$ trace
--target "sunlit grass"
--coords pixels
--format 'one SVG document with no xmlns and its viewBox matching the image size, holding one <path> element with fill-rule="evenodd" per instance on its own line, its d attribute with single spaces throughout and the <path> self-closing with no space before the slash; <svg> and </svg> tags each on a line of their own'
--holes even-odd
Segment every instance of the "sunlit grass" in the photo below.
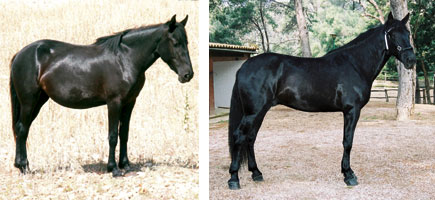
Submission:
<svg viewBox="0 0 435 200">
<path fill-rule="evenodd" d="M 151 160 L 161 166 L 179 166 L 196 169 L 198 165 L 198 101 L 198 1 L 115 1 L 111 0 L 103 1 L 78 1 L 73 0 L 51 1 L 46 0 L 40 1 L 0 1 L 0 66 L 0 129 L 0 177 L 9 176 L 17 176 L 18 172 L 13 166 L 15 154 L 15 145 L 12 133 L 9 92 L 9 64 L 12 56 L 29 43 L 42 39 L 53 39 L 78 44 L 89 44 L 94 42 L 96 38 L 134 27 L 165 22 L 176 14 L 179 22 L 188 14 L 189 18 L 186 28 L 189 40 L 189 49 L 195 74 L 194 78 L 188 84 L 180 84 L 175 73 L 171 71 L 167 65 L 159 59 L 146 73 L 146 83 L 139 96 L 132 116 L 128 146 L 129 159 L 133 163 L 139 163 L 143 160 Z M 31 128 L 28 141 L 28 156 L 31 170 L 37 174 L 54 175 L 59 172 L 84 173 L 84 166 L 107 162 L 108 151 L 107 130 L 107 110 L 105 106 L 84 110 L 75 110 L 62 107 L 50 100 L 44 106 Z"/>
</svg>

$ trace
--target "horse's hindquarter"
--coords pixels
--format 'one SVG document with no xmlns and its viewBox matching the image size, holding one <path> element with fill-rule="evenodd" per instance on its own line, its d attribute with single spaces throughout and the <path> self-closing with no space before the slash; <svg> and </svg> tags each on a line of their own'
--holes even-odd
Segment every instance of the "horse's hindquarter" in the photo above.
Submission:
<svg viewBox="0 0 435 200">
<path fill-rule="evenodd" d="M 39 84 L 46 94 L 56 102 L 64 106 L 72 108 L 89 108 L 105 104 L 109 98 L 113 98 L 117 95 L 126 95 L 128 87 L 123 79 L 122 71 L 116 58 L 103 50 L 92 46 L 78 46 L 65 43 L 48 41 L 45 45 L 45 48 L 50 50 L 42 52 L 46 55 L 37 55 L 38 58 L 48 57 L 45 59 L 41 59 L 39 80 Z"/>
</svg>

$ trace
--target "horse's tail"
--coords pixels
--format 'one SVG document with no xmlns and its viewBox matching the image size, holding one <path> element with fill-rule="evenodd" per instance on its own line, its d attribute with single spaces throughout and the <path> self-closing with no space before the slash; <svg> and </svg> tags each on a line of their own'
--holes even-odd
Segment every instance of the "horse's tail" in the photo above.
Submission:
<svg viewBox="0 0 435 200">
<path fill-rule="evenodd" d="M 15 143 L 16 141 L 16 133 L 15 126 L 19 118 L 20 114 L 20 103 L 17 96 L 16 91 L 14 86 L 13 81 L 12 73 L 11 72 L 10 81 L 10 92 L 11 102 L 12 120 L 12 126 L 14 137 Z M 12 65 L 16 55 L 15 54 L 11 61 L 10 68 L 12 72 L 12 66 Z"/>
<path fill-rule="evenodd" d="M 230 107 L 229 121 L 228 136 L 228 141 L 230 154 L 232 161 L 235 154 L 235 152 L 233 152 L 236 140 L 240 137 L 240 133 L 235 131 L 238 129 L 238 128 L 241 122 L 243 116 L 243 112 L 242 103 L 240 98 L 237 77 L 233 88 Z M 244 164 L 247 160 L 248 154 L 248 146 L 246 142 L 246 140 L 245 139 L 242 145 L 241 143 L 240 150 L 240 163 Z"/>
</svg>

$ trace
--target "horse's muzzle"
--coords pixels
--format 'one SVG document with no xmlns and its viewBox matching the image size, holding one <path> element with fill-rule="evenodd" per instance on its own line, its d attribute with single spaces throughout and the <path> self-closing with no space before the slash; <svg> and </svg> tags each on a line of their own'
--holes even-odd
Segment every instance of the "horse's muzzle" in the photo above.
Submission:
<svg viewBox="0 0 435 200">
<path fill-rule="evenodd" d="M 403 54 L 402 53 L 402 58 L 401 60 L 404 65 L 404 66 L 406 69 L 410 69 L 416 64 L 417 60 L 415 54 L 411 51 L 412 52 L 407 52 Z"/>
<path fill-rule="evenodd" d="M 192 79 L 194 74 L 192 70 L 192 72 L 185 73 L 181 75 L 180 74 L 178 79 L 180 83 L 184 83 L 188 82 Z"/>
<path fill-rule="evenodd" d="M 404 65 L 406 69 L 410 69 L 415 65 L 417 61 L 415 57 L 414 55 L 414 57 L 410 57 L 406 58 L 406 62 L 405 60 Z"/>
</svg>

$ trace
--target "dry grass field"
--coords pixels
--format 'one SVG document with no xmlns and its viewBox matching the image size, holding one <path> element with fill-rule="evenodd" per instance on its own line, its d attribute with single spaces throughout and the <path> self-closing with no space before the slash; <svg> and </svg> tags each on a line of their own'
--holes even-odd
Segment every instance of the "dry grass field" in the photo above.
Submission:
<svg viewBox="0 0 435 200">
<path fill-rule="evenodd" d="M 0 106 L 0 199 L 122 199 L 126 198 L 141 199 L 198 199 L 199 188 L 198 131 L 198 20 L 199 16 L 198 1 L 188 1 L 165 0 L 160 1 L 144 0 L 91 0 L 87 1 L 71 0 L 5 0 L 0 2 Z M 28 140 L 28 157 L 30 164 L 31 174 L 23 176 L 13 167 L 15 148 L 11 125 L 9 90 L 9 64 L 13 55 L 29 43 L 42 39 L 53 39 L 78 44 L 92 44 L 96 38 L 138 26 L 165 22 L 171 18 L 175 13 L 179 22 L 188 14 L 189 18 L 186 28 L 189 40 L 189 48 L 195 76 L 189 83 L 183 84 L 179 83 L 176 75 L 160 58 L 146 73 L 146 83 L 138 99 L 132 115 L 128 148 L 129 158 L 133 165 L 134 171 L 121 178 L 112 178 L 110 173 L 105 173 L 109 147 L 107 137 L 107 111 L 105 106 L 84 110 L 75 110 L 62 107 L 50 100 L 45 104 L 31 128 Z"/>
<path fill-rule="evenodd" d="M 233 191 L 228 189 L 227 181 L 230 177 L 228 170 L 230 160 L 228 151 L 227 132 L 228 124 L 226 118 L 210 125 L 210 168 L 210 199 L 363 199 L 422 199 L 435 200 L 435 106 L 418 104 L 415 108 L 415 114 L 411 121 L 401 122 L 395 120 L 395 102 L 376 102 L 372 101 L 362 110 L 360 119 L 356 129 L 351 156 L 351 165 L 358 178 L 359 185 L 354 187 L 347 187 L 343 181 L 343 176 L 340 172 L 340 166 L 343 150 L 342 144 L 343 132 L 343 118 L 341 113 L 313 113 L 297 111 L 283 106 L 277 106 L 271 109 L 267 114 L 260 130 L 255 144 L 256 158 L 257 163 L 264 176 L 265 182 L 256 183 L 252 181 L 251 174 L 245 166 L 239 171 L 241 190 Z"/>
</svg>

